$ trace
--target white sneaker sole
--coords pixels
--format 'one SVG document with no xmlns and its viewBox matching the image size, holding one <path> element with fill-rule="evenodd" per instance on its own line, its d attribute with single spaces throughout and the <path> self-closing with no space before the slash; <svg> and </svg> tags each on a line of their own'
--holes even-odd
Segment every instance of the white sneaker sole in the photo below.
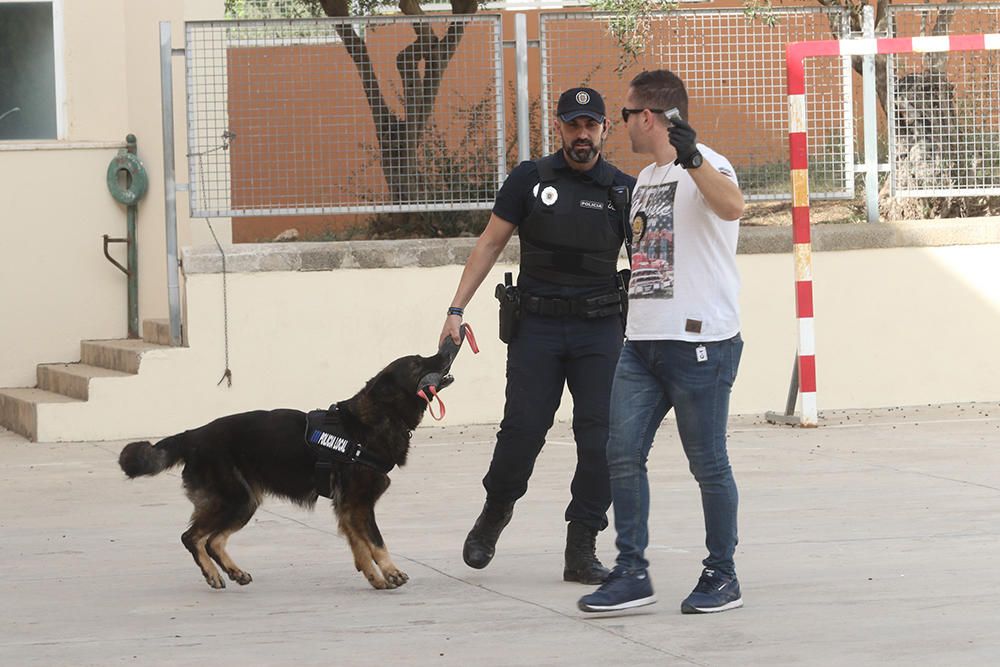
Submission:
<svg viewBox="0 0 1000 667">
<path fill-rule="evenodd" d="M 626 610 L 653 604 L 657 601 L 655 594 L 647 597 L 629 601 L 615 605 L 589 605 L 582 602 L 578 602 L 578 608 L 582 611 L 590 613 L 602 613 Z"/>
<path fill-rule="evenodd" d="M 742 598 L 739 599 L 718 607 L 708 608 L 702 608 L 696 607 L 686 604 L 682 604 L 681 609 L 682 613 L 692 614 L 697 613 L 713 613 L 720 612 L 741 607 L 743 606 Z"/>
</svg>

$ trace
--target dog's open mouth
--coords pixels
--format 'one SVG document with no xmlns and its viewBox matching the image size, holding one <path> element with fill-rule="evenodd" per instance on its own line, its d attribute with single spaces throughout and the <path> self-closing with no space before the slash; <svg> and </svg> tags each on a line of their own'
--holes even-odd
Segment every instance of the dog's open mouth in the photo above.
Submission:
<svg viewBox="0 0 1000 667">
<path fill-rule="evenodd" d="M 463 324 L 460 330 L 461 343 L 456 344 L 450 337 L 446 337 L 442 342 L 437 356 L 444 359 L 444 364 L 441 370 L 428 373 L 422 376 L 418 382 L 417 395 L 427 403 L 427 408 L 434 420 L 442 420 L 445 414 L 445 407 L 437 393 L 454 382 L 454 378 L 449 371 L 462 345 L 467 337 L 474 354 L 479 352 L 471 327 L 467 324 Z M 440 415 L 435 415 L 432 409 L 432 401 L 437 398 L 440 408 Z"/>
<path fill-rule="evenodd" d="M 433 372 L 425 375 L 419 381 L 418 386 L 417 395 L 427 403 L 427 408 L 433 418 L 438 421 L 444 418 L 446 409 L 444 404 L 438 395 L 438 391 L 448 386 L 454 381 L 454 377 L 448 373 Z M 439 405 L 439 415 L 435 415 L 431 405 L 436 397 Z"/>
<path fill-rule="evenodd" d="M 454 382 L 454 377 L 449 373 L 442 377 L 439 386 L 438 384 L 438 389 L 442 389 L 450 385 Z"/>
<path fill-rule="evenodd" d="M 454 382 L 454 377 L 449 373 L 432 372 L 425 375 L 419 380 L 417 394 L 420 395 L 431 396 L 450 385 Z"/>
</svg>

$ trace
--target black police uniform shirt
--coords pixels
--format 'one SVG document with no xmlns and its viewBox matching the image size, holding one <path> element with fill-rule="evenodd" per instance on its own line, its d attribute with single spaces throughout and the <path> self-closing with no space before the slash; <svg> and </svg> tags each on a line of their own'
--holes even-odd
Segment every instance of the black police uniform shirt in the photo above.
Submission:
<svg viewBox="0 0 1000 667">
<path fill-rule="evenodd" d="M 512 170 L 503 184 L 497 194 L 492 212 L 500 218 L 516 226 L 527 218 L 535 205 L 537 198 L 535 187 L 541 181 L 534 161 L 524 161 Z M 562 286 L 533 278 L 522 273 L 518 278 L 518 286 L 523 291 L 534 295 L 567 298 L 592 295 L 607 292 L 612 285 L 611 280 L 608 287 L 596 287 Z M 631 194 L 636 182 L 635 178 L 622 172 L 605 160 L 603 156 L 599 156 L 593 168 L 579 174 L 584 179 L 597 180 L 609 170 L 613 173 L 612 186 L 625 186 Z M 557 172 L 571 169 L 562 150 L 551 155 Z M 608 223 L 618 228 L 622 225 L 620 212 L 608 211 Z"/>
</svg>

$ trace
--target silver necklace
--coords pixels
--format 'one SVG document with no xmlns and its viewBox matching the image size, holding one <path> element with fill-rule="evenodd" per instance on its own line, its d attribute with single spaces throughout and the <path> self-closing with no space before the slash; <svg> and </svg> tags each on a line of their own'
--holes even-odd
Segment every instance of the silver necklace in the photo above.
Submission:
<svg viewBox="0 0 1000 667">
<path fill-rule="evenodd" d="M 658 183 L 654 184 L 650 183 L 644 187 L 643 197 L 638 211 L 646 213 L 645 209 L 648 204 L 653 192 L 660 189 L 665 183 L 675 165 L 674 163 L 670 163 Z"/>
</svg>

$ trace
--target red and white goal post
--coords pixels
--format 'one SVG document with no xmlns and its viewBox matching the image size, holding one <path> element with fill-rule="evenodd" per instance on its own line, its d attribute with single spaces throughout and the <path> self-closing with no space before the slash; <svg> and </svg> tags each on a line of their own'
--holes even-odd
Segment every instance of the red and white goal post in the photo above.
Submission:
<svg viewBox="0 0 1000 667">
<path fill-rule="evenodd" d="M 768 421 L 794 424 L 814 428 L 818 423 L 812 261 L 808 175 L 805 59 L 811 57 L 851 56 L 958 51 L 1000 50 L 1000 34 L 964 34 L 960 35 L 900 38 L 869 38 L 811 41 L 789 43 L 786 48 L 786 62 L 789 105 L 789 147 L 793 202 L 792 216 L 796 306 L 798 326 L 797 363 L 785 415 L 768 413 Z M 800 415 L 794 419 L 794 388 L 796 383 L 800 405 Z"/>
</svg>

